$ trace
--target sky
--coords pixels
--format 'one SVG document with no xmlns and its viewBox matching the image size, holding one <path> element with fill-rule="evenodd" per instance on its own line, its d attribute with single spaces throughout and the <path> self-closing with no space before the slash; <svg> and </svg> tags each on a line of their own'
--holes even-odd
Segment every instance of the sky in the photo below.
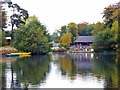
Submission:
<svg viewBox="0 0 120 90">
<path fill-rule="evenodd" d="M 13 3 L 17 3 L 20 7 L 28 11 L 28 12 L 30 16 L 34 15 L 37 16 L 40 22 L 45 25 L 51 34 L 57 29 L 60 29 L 61 26 L 66 25 L 71 22 L 75 22 L 77 24 L 84 22 L 89 22 L 90 24 L 95 23 L 99 22 L 98 21 L 102 22 L 103 20 L 102 15 L 103 17 L 102 11 L 103 13 L 104 8 L 110 5 L 110 4 L 114 4 L 118 2 L 120 0 L 12 0 Z"/>
</svg>

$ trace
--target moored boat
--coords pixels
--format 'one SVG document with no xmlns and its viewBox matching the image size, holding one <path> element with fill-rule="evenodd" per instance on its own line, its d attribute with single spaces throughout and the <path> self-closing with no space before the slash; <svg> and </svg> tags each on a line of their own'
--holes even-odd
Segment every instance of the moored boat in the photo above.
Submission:
<svg viewBox="0 0 120 90">
<path fill-rule="evenodd" d="M 32 53 L 30 52 L 26 53 L 12 53 L 10 54 L 14 54 L 25 55 L 30 55 Z"/>
<path fill-rule="evenodd" d="M 5 57 L 19 57 L 21 55 L 19 54 L 6 54 Z"/>
</svg>

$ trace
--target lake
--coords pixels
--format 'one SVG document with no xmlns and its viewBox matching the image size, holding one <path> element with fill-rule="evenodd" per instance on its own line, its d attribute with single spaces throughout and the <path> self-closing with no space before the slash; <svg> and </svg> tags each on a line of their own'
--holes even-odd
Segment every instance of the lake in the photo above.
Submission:
<svg viewBox="0 0 120 90">
<path fill-rule="evenodd" d="M 52 53 L 48 55 L 37 55 L 28 57 L 16 58 L 3 58 L 1 64 L 0 64 L 2 68 L 2 73 L 0 76 L 3 79 L 0 79 L 1 83 L 2 81 L 2 86 L 0 86 L 4 89 L 5 88 L 119 88 L 120 86 L 120 56 L 119 56 L 112 54 L 105 54 L 97 53 L 99 54 L 89 53 L 76 53 L 72 54 L 62 53 Z"/>
</svg>

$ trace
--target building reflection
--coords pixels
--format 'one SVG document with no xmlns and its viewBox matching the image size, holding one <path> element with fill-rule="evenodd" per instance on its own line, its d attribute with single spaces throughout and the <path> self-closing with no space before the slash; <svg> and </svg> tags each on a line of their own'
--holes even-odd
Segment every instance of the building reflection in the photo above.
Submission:
<svg viewBox="0 0 120 90">
<path fill-rule="evenodd" d="M 83 53 L 79 54 L 73 54 L 69 55 L 70 59 L 75 62 L 78 69 L 78 73 L 80 73 L 80 71 L 84 70 L 86 72 L 91 72 L 94 67 L 94 64 L 92 60 L 93 56 L 93 54 Z"/>
<path fill-rule="evenodd" d="M 120 56 L 115 57 L 117 56 L 116 55 L 108 54 L 101 54 L 85 53 L 76 53 L 72 54 L 63 54 L 65 55 L 61 54 L 57 55 L 58 61 L 58 62 L 60 65 L 60 67 L 62 75 L 67 75 L 69 79 L 69 76 L 71 80 L 75 80 L 77 77 L 78 76 L 85 78 L 87 78 L 89 76 L 96 77 L 98 81 L 104 80 L 104 87 L 107 88 L 118 88 L 120 85 L 120 70 L 119 72 L 120 68 L 119 69 L 120 65 Z M 117 59 L 117 63 L 116 61 Z"/>
</svg>

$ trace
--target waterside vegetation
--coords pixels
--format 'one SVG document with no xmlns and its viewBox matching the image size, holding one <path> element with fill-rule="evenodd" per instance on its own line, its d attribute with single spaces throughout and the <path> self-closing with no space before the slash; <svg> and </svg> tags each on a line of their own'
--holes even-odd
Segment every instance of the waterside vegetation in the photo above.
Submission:
<svg viewBox="0 0 120 90">
<path fill-rule="evenodd" d="M 119 51 L 120 44 L 119 40 L 120 32 L 119 28 L 120 24 L 120 15 L 118 10 L 120 2 L 119 2 L 114 5 L 110 5 L 110 6 L 104 8 L 103 15 L 104 21 L 91 24 L 87 23 L 89 22 L 84 22 L 77 24 L 73 22 L 71 22 L 66 25 L 61 26 L 61 28 L 57 30 L 51 35 L 49 34 L 47 29 L 46 26 L 41 23 L 36 16 L 29 16 L 28 12 L 27 11 L 23 9 L 24 13 L 23 11 L 24 15 L 18 19 L 20 19 L 20 22 L 15 23 L 16 21 L 12 17 L 16 17 L 14 13 L 11 17 L 11 19 L 15 22 L 11 22 L 12 26 L 12 31 L 10 32 L 8 31 L 7 33 L 4 29 L 6 25 L 6 21 L 5 14 L 4 14 L 1 16 L 3 20 L 2 22 L 4 26 L 2 26 L 2 28 L 0 31 L 0 45 L 3 46 L 7 45 L 7 42 L 5 38 L 8 34 L 9 33 L 11 37 L 10 47 L 11 46 L 15 48 L 19 51 L 27 52 L 31 52 L 33 54 L 46 54 L 51 51 L 55 52 L 58 51 L 58 52 L 62 52 L 67 50 L 70 49 L 70 46 L 75 44 L 75 40 L 76 40 L 78 36 L 94 36 L 96 37 L 94 42 L 91 45 L 93 48 L 95 52 L 113 51 L 114 52 Z M 53 41 L 55 43 L 60 43 L 60 48 L 55 50 L 51 50 L 53 44 L 49 43 Z M 18 9 L 22 9 L 17 7 L 19 6 L 17 4 L 13 4 L 20 14 L 20 12 Z M 17 29 L 14 29 L 14 27 L 16 24 Z M 26 17 L 24 18 L 23 16 L 25 15 Z M 24 21 L 24 23 L 20 23 L 23 21 Z M 19 14 L 18 15 L 19 17 Z"/>
</svg>

